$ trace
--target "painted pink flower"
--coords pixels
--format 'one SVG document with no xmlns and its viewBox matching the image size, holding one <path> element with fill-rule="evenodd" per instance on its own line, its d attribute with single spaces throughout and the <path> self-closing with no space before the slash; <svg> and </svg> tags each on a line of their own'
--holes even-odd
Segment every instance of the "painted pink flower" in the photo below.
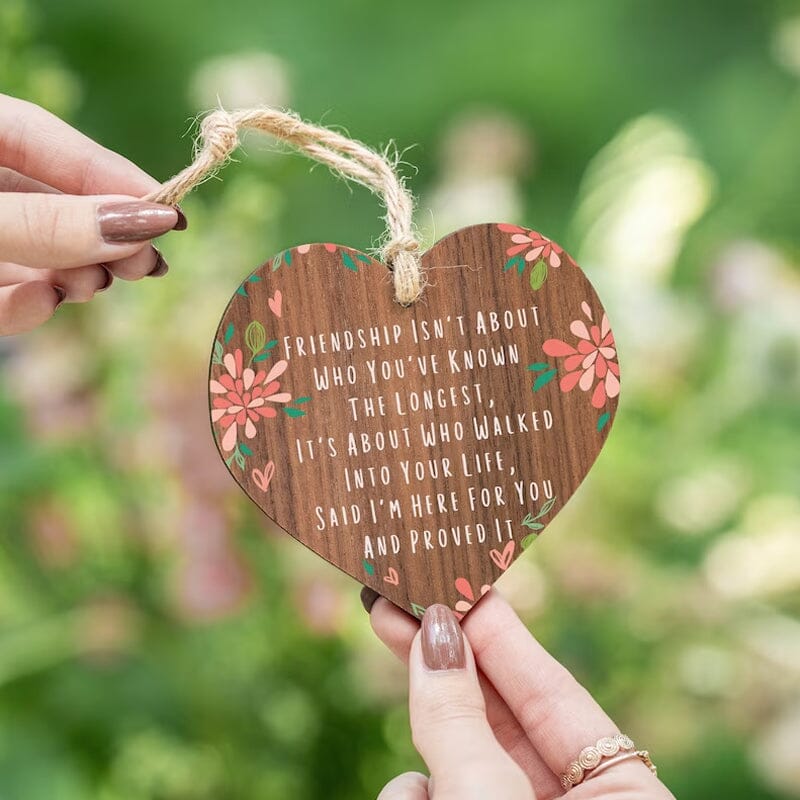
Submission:
<svg viewBox="0 0 800 800">
<path fill-rule="evenodd" d="M 505 252 L 510 258 L 525 252 L 524 259 L 529 262 L 535 262 L 542 258 L 551 267 L 556 268 L 560 266 L 565 256 L 563 249 L 540 233 L 518 226 L 507 224 L 499 224 L 498 229 L 504 232 L 512 234 L 511 239 L 514 244 Z"/>
<path fill-rule="evenodd" d="M 590 326 L 580 319 L 573 321 L 570 326 L 570 331 L 578 338 L 574 345 L 557 339 L 550 339 L 544 342 L 543 349 L 547 355 L 564 359 L 563 364 L 566 373 L 561 377 L 560 385 L 562 392 L 569 392 L 577 385 L 583 392 L 592 389 L 591 404 L 598 409 L 604 406 L 607 399 L 616 397 L 620 392 L 619 366 L 616 361 L 617 353 L 614 339 L 607 316 L 603 314 L 600 324 L 591 324 L 593 320 L 592 313 L 588 303 L 583 302 L 581 308 L 589 320 Z"/>
<path fill-rule="evenodd" d="M 304 244 L 297 247 L 297 252 L 301 254 L 305 254 L 309 252 L 312 246 L 311 244 Z M 324 243 L 323 245 L 328 252 L 332 253 L 337 250 L 337 245 L 329 243 Z"/>
<path fill-rule="evenodd" d="M 465 577 L 461 577 L 455 580 L 455 588 L 467 600 L 458 600 L 455 605 L 455 616 L 460 620 L 471 609 L 478 599 L 487 593 L 492 588 L 488 585 L 482 585 L 477 599 L 469 581 Z"/>
<path fill-rule="evenodd" d="M 214 398 L 211 416 L 212 422 L 218 422 L 225 432 L 221 441 L 222 450 L 229 452 L 236 447 L 239 429 L 243 427 L 245 436 L 250 439 L 256 436 L 255 422 L 262 418 L 274 418 L 278 411 L 270 404 L 290 402 L 290 393 L 281 393 L 278 378 L 288 367 L 287 361 L 283 360 L 276 363 L 268 372 L 262 369 L 257 371 L 249 367 L 244 368 L 242 349 L 237 349 L 232 353 L 226 354 L 222 360 L 227 372 L 210 381 L 210 392 L 221 396 Z"/>
</svg>

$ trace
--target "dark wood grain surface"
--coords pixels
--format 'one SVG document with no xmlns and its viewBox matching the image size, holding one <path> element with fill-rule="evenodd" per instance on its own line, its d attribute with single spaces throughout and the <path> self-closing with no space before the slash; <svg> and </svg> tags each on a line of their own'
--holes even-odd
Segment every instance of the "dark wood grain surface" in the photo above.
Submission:
<svg viewBox="0 0 800 800">
<path fill-rule="evenodd" d="M 407 309 L 395 304 L 387 267 L 351 248 L 320 244 L 289 249 L 255 271 L 234 294 L 217 331 L 210 373 L 213 431 L 222 457 L 245 492 L 277 525 L 335 565 L 417 616 L 431 603 L 443 602 L 463 614 L 535 539 L 585 478 L 607 437 L 617 407 L 616 348 L 603 322 L 604 311 L 588 279 L 567 255 L 538 234 L 495 224 L 468 227 L 444 238 L 422 257 L 430 282 L 421 301 Z"/>
</svg>

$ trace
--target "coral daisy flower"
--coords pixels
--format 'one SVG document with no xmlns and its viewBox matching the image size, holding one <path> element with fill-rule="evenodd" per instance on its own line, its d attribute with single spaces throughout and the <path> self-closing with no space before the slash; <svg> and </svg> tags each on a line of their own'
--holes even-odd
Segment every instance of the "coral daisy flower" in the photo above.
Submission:
<svg viewBox="0 0 800 800">
<path fill-rule="evenodd" d="M 560 387 L 563 392 L 570 392 L 576 385 L 583 391 L 588 391 L 593 388 L 591 403 L 595 408 L 602 408 L 608 398 L 616 397 L 620 392 L 619 370 L 615 342 L 607 316 L 603 314 L 600 324 L 588 324 L 580 319 L 573 321 L 570 326 L 570 331 L 578 338 L 574 345 L 558 339 L 550 339 L 544 342 L 543 351 L 548 355 L 564 359 L 563 364 L 566 371 L 560 382 Z M 592 323 L 592 313 L 588 304 L 584 302 L 581 309 Z"/>
<path fill-rule="evenodd" d="M 529 230 L 518 226 L 506 224 L 499 224 L 498 227 L 501 231 L 512 234 L 511 240 L 514 244 L 506 250 L 509 258 L 525 252 L 524 259 L 529 262 L 533 262 L 544 259 L 550 267 L 556 268 L 561 265 L 564 255 L 563 249 L 553 242 L 536 231 Z"/>
<path fill-rule="evenodd" d="M 222 360 L 227 372 L 210 381 L 210 392 L 221 396 L 214 398 L 211 416 L 212 422 L 218 422 L 225 432 L 221 441 L 222 450 L 229 452 L 236 447 L 239 429 L 243 427 L 245 437 L 251 439 L 256 436 L 255 422 L 261 418 L 274 418 L 278 411 L 269 404 L 286 403 L 291 400 L 291 394 L 279 391 L 281 386 L 277 379 L 286 370 L 288 363 L 284 360 L 277 362 L 269 371 L 244 368 L 242 349 L 237 349 L 232 353 L 226 354 Z"/>
</svg>

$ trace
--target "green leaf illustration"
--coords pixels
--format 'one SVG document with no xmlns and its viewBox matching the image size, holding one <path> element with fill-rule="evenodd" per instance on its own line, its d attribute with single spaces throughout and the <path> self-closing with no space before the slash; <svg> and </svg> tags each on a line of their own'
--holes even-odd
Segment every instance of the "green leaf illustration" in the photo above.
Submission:
<svg viewBox="0 0 800 800">
<path fill-rule="evenodd" d="M 213 364 L 222 365 L 223 361 L 224 349 L 222 343 L 218 340 L 216 340 L 213 347 L 212 362 Z"/>
<path fill-rule="evenodd" d="M 375 569 L 373 565 L 365 559 L 361 562 L 366 573 L 371 576 L 374 576 L 375 572 Z"/>
<path fill-rule="evenodd" d="M 294 418 L 305 416 L 306 412 L 300 409 L 287 407 L 283 410 L 289 417 Z"/>
<path fill-rule="evenodd" d="M 547 264 L 544 260 L 540 260 L 532 267 L 529 278 L 531 289 L 535 291 L 541 288 L 545 281 L 548 273 Z"/>
<path fill-rule="evenodd" d="M 550 369 L 549 371 L 541 373 L 534 382 L 533 387 L 534 392 L 538 391 L 550 382 L 557 374 L 557 369 Z"/>
<path fill-rule="evenodd" d="M 538 537 L 538 534 L 533 533 L 525 537 L 521 541 L 521 546 L 523 551 L 532 545 Z"/>
<path fill-rule="evenodd" d="M 556 501 L 556 497 L 548 499 L 539 511 L 535 518 L 538 519 L 547 514 L 553 507 Z"/>
<path fill-rule="evenodd" d="M 412 613 L 418 618 L 422 618 L 425 612 L 425 607 L 424 607 L 412 602 L 411 607 Z"/>
<path fill-rule="evenodd" d="M 248 456 L 252 456 L 253 452 L 248 446 L 244 444 L 240 444 L 239 449 L 244 455 Z"/>
<path fill-rule="evenodd" d="M 245 342 L 251 353 L 251 361 L 264 348 L 266 341 L 266 332 L 264 326 L 259 321 L 253 320 L 247 327 L 245 333 Z"/>
<path fill-rule="evenodd" d="M 244 285 L 242 285 L 237 288 L 236 293 L 237 294 L 246 297 L 248 297 L 248 295 Z"/>
<path fill-rule="evenodd" d="M 367 256 L 362 253 L 358 252 L 354 254 L 356 259 L 361 262 L 367 264 L 371 264 L 372 260 Z"/>
<path fill-rule="evenodd" d="M 287 266 L 291 266 L 292 260 L 292 254 L 291 250 L 287 250 L 283 252 L 283 259 L 285 262 Z"/>
<path fill-rule="evenodd" d="M 606 412 L 600 416 L 597 422 L 597 432 L 601 432 L 608 423 L 611 418 L 611 414 L 608 412 Z"/>
<path fill-rule="evenodd" d="M 358 271 L 357 265 L 355 263 L 351 255 L 347 251 L 343 250 L 341 252 L 342 259 L 344 266 L 353 271 Z"/>
<path fill-rule="evenodd" d="M 300 405 L 298 404 L 303 404 L 308 402 L 312 399 L 310 397 L 304 396 L 306 397 L 302 397 L 295 399 L 295 404 Z"/>
<path fill-rule="evenodd" d="M 550 368 L 549 364 L 545 362 L 537 362 L 529 365 L 526 369 L 529 371 L 539 371 Z"/>
<path fill-rule="evenodd" d="M 540 531 L 545 527 L 544 524 L 534 521 L 534 518 L 530 518 L 526 517 L 521 524 L 525 527 L 531 530 L 536 531 Z"/>
<path fill-rule="evenodd" d="M 283 261 L 284 254 L 283 252 L 278 254 L 272 259 L 271 269 L 273 272 L 277 271 L 280 267 Z"/>
<path fill-rule="evenodd" d="M 225 331 L 223 339 L 225 344 L 228 344 L 233 336 L 234 332 L 234 326 L 232 322 L 228 324 L 228 325 Z"/>
<path fill-rule="evenodd" d="M 261 280 L 260 276 L 256 275 L 251 275 L 247 280 L 252 283 L 260 282 Z"/>
</svg>

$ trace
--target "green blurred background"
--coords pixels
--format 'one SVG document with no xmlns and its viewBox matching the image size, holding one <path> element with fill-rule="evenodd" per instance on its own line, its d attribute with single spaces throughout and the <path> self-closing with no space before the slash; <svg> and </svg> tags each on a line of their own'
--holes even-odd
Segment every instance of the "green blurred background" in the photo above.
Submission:
<svg viewBox="0 0 800 800">
<path fill-rule="evenodd" d="M 375 147 L 395 141 L 419 204 L 418 223 L 430 242 L 461 224 L 498 219 L 523 222 L 556 238 L 574 254 L 598 287 L 617 333 L 625 389 L 614 432 L 588 481 L 535 547 L 500 583 L 538 638 L 578 675 L 626 730 L 651 749 L 667 784 L 681 798 L 800 798 L 800 6 L 787 0 L 659 0 L 440 2 L 347 2 L 0 0 L 0 90 L 36 101 L 163 179 L 190 159 L 193 117 L 221 101 L 230 107 L 262 102 L 291 106 L 308 119 L 339 127 Z M 371 636 L 355 583 L 272 531 L 229 479 L 213 448 L 206 412 L 207 359 L 217 319 L 242 277 L 278 250 L 305 241 L 336 241 L 367 249 L 382 233 L 376 199 L 251 136 L 221 180 L 207 183 L 184 203 L 191 228 L 162 240 L 171 271 L 166 279 L 116 285 L 88 306 L 63 308 L 44 329 L 0 344 L 0 798 L 4 800 L 247 800 L 372 798 L 394 773 L 420 767 L 408 735 L 404 672 Z"/>
</svg>

